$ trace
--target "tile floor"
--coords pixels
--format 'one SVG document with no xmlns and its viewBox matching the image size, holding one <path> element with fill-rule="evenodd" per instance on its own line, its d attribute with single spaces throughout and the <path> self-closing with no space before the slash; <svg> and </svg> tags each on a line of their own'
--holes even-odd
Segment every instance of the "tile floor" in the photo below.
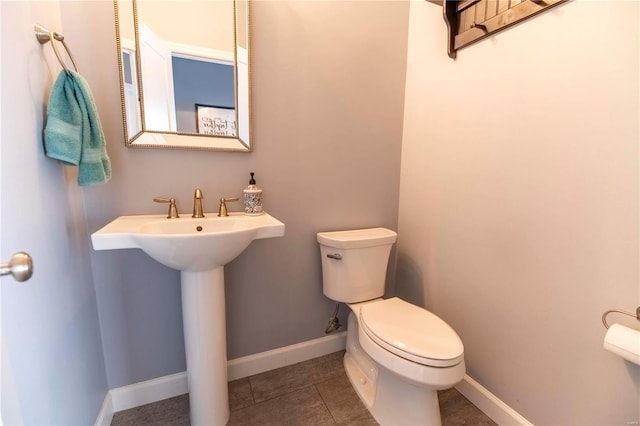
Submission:
<svg viewBox="0 0 640 426">
<path fill-rule="evenodd" d="M 228 383 L 231 414 L 228 425 L 377 425 L 352 388 L 344 371 L 342 361 L 344 350 L 321 357 Z M 189 426 L 188 394 L 115 413 L 111 426 L 166 425 Z M 453 388 L 439 393 L 440 406 L 443 425 L 476 425 L 487 426 L 496 424 Z"/>
</svg>

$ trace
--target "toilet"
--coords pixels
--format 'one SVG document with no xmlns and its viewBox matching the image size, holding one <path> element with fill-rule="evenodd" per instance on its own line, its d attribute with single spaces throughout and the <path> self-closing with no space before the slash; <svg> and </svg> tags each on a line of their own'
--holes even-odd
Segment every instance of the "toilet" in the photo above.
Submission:
<svg viewBox="0 0 640 426">
<path fill-rule="evenodd" d="M 346 303 L 351 310 L 348 320 L 347 340 L 344 367 L 351 384 L 376 421 L 383 425 L 441 425 L 437 391 L 451 387 L 463 379 L 465 373 L 464 350 L 461 339 L 447 323 L 429 311 L 398 298 L 382 299 L 389 255 L 398 235 L 385 227 L 355 230 L 317 233 L 317 239 L 321 249 L 324 294 L 334 301 Z"/>
</svg>

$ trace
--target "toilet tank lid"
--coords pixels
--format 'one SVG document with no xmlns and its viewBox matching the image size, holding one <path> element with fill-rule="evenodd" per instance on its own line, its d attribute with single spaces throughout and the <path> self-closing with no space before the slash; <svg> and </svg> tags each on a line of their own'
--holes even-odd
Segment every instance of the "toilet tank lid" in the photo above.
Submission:
<svg viewBox="0 0 640 426">
<path fill-rule="evenodd" d="M 344 231 L 322 232 L 317 234 L 317 241 L 323 245 L 335 248 L 355 248 L 376 246 L 381 245 L 392 244 L 396 241 L 397 235 L 394 231 L 384 228 L 367 228 L 369 229 L 348 230 Z"/>
</svg>

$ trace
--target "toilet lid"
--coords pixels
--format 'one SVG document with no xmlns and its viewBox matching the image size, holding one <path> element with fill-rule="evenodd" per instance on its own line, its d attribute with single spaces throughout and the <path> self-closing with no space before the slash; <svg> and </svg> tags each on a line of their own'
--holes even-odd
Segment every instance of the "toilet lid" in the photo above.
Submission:
<svg viewBox="0 0 640 426">
<path fill-rule="evenodd" d="M 422 308 L 404 301 L 398 298 L 392 298 L 361 306 L 360 314 L 360 322 L 364 331 L 378 344 L 387 350 L 403 358 L 425 365 L 440 367 L 456 365 L 462 361 L 464 349 L 462 342 L 454 330 L 445 322 L 437 316 Z"/>
</svg>

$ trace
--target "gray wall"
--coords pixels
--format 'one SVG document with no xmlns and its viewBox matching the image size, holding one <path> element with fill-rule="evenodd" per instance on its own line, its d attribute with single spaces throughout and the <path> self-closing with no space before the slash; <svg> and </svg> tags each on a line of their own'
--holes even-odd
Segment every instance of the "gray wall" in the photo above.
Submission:
<svg viewBox="0 0 640 426">
<path fill-rule="evenodd" d="M 616 308 L 632 311 L 640 304 L 639 196 L 640 84 L 640 3 L 624 1 L 574 1 L 561 6 L 459 52 L 456 62 L 446 56 L 445 30 L 440 9 L 425 2 L 411 2 L 407 82 L 399 222 L 397 291 L 434 311 L 455 328 L 464 342 L 468 374 L 535 425 L 626 425 L 639 422 L 640 368 L 602 349 L 605 330 L 600 320 L 604 310 Z M 610 320 L 638 328 L 636 320 L 614 315 Z"/>
<path fill-rule="evenodd" d="M 37 22 L 57 31 L 62 31 L 59 2 L 11 2 L 1 1 L 2 116 L 1 133 L 1 259 L 6 262 L 15 251 L 28 251 L 34 259 L 34 276 L 28 281 L 20 284 L 9 277 L 2 277 L 2 413 L 4 424 L 93 424 L 108 389 L 104 364 L 95 293 L 90 266 L 88 233 L 82 198 L 83 192 L 76 184 L 76 171 L 44 156 L 42 137 L 45 107 L 50 88 L 61 69 L 50 45 L 41 47 L 34 36 L 33 25 Z"/>
<path fill-rule="evenodd" d="M 256 241 L 226 269 L 228 355 L 231 359 L 323 336 L 334 303 L 322 295 L 320 260 L 315 234 L 320 231 L 376 226 L 396 227 L 397 218 L 407 36 L 408 4 L 397 2 L 331 2 L 263 1 L 252 3 L 252 107 L 254 152 L 248 154 L 134 149 L 124 148 L 120 110 L 111 2 L 63 2 L 64 34 L 93 89 L 103 121 L 113 165 L 113 179 L 109 184 L 85 191 L 85 206 L 90 233 L 122 214 L 163 213 L 167 206 L 152 203 L 154 195 L 175 196 L 181 213 L 191 212 L 194 188 L 203 189 L 205 209 L 215 211 L 219 197 L 239 195 L 248 182 L 248 172 L 255 171 L 258 184 L 264 189 L 265 210 L 287 224 L 284 238 Z M 178 273 L 159 265 L 137 250 L 91 253 L 109 387 L 117 387 L 185 370 Z M 230 204 L 237 211 L 242 206 Z"/>
</svg>

